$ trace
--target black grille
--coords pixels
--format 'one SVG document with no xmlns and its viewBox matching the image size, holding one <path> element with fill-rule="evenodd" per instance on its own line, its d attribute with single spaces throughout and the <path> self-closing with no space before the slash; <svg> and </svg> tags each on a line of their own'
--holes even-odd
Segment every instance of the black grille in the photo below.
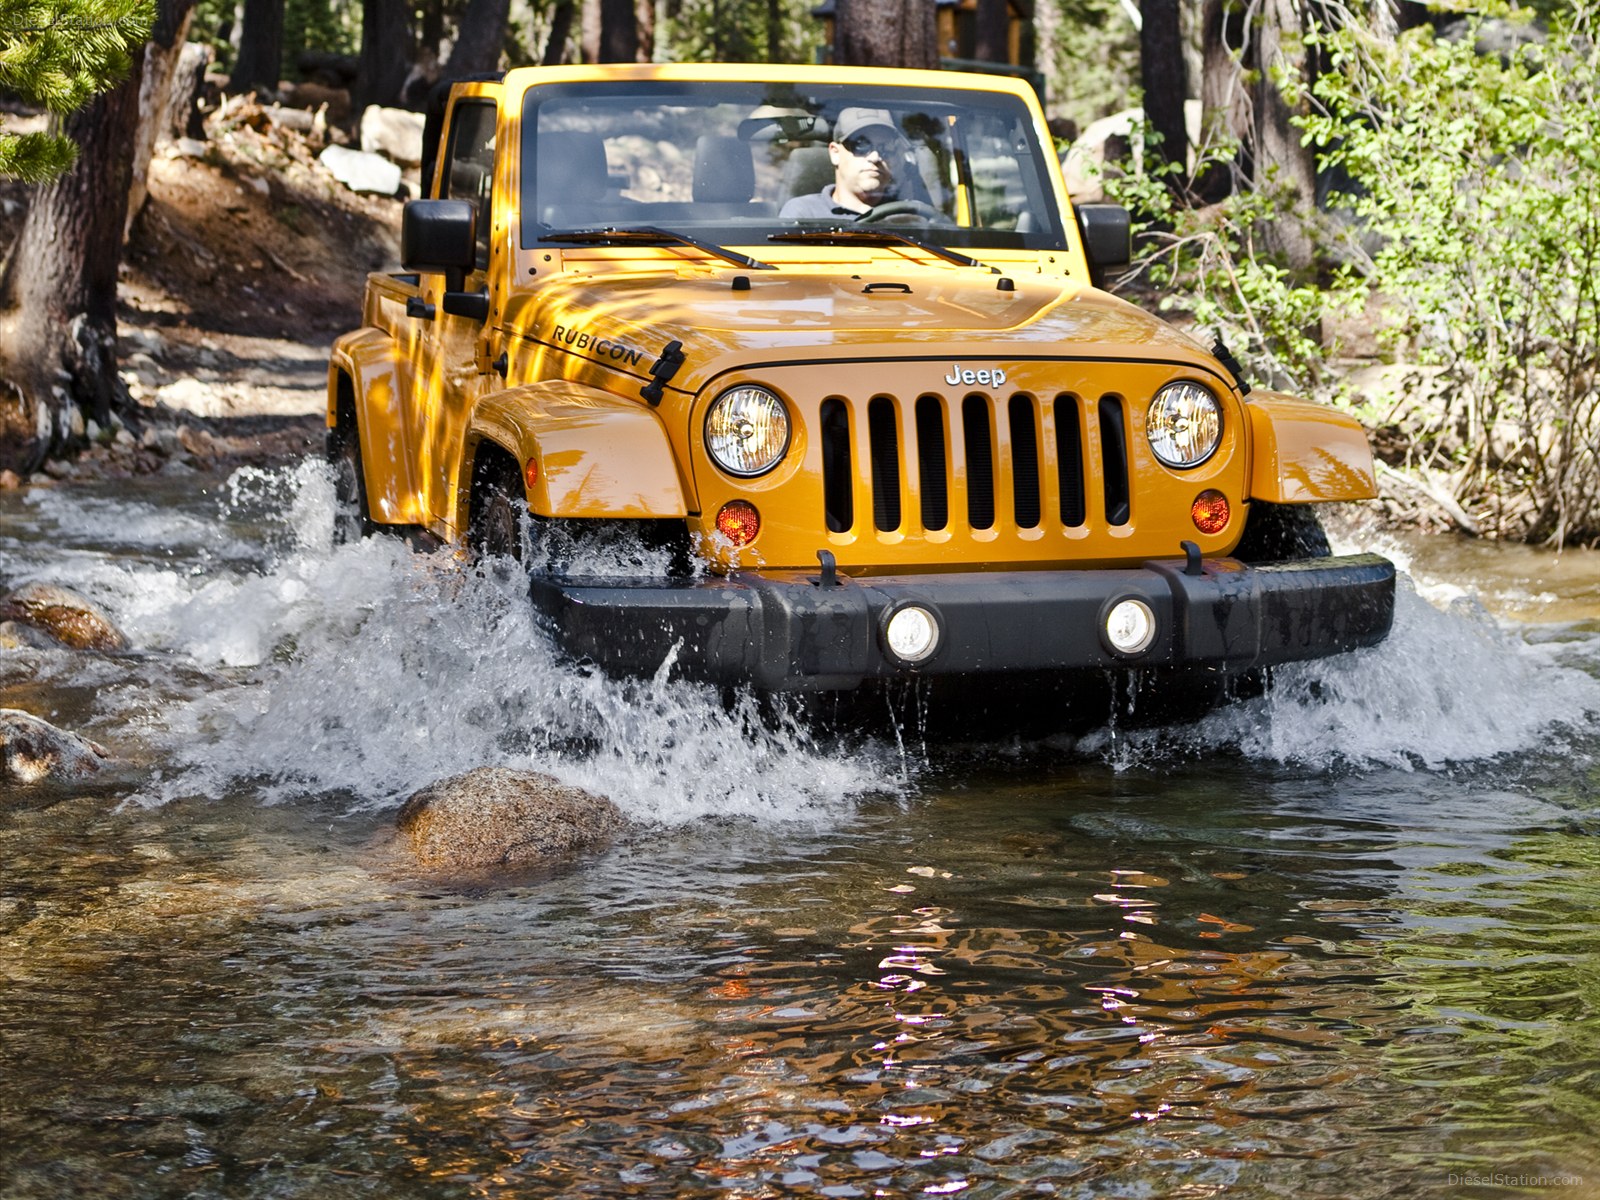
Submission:
<svg viewBox="0 0 1600 1200">
<path fill-rule="evenodd" d="M 1125 417 L 1122 402 L 1116 396 L 1104 396 L 1099 403 L 1099 419 L 1103 462 L 1102 466 L 1106 520 L 1111 525 L 1126 525 L 1130 518 L 1130 498 Z"/>
<path fill-rule="evenodd" d="M 1013 472 L 1013 491 L 1015 522 L 1019 528 L 1038 528 L 1041 517 L 1041 505 L 1038 440 L 1033 402 L 1029 396 L 1019 394 L 1013 396 L 1008 404 L 1010 426 Z"/>
<path fill-rule="evenodd" d="M 995 515 L 993 449 L 987 398 L 979 395 L 968 395 L 962 405 L 963 433 L 966 452 L 969 525 L 975 529 L 993 528 Z"/>
<path fill-rule="evenodd" d="M 1062 525 L 1069 527 L 1082 527 L 1086 520 L 1086 497 L 1083 464 L 1082 433 L 1082 416 L 1078 399 L 1070 395 L 1059 395 L 1054 404 L 1057 467 Z"/>
<path fill-rule="evenodd" d="M 823 465 L 824 499 L 827 530 L 840 533 L 849 531 L 854 523 L 852 466 L 848 408 L 845 402 L 839 399 L 829 399 L 822 403 L 819 416 L 820 436 Z"/>
<path fill-rule="evenodd" d="M 1082 529 L 1090 523 L 1090 491 L 1095 492 L 1094 520 L 1110 527 L 1127 526 L 1132 518 L 1130 421 L 1125 400 L 1116 394 L 1089 400 L 1066 392 L 1045 400 L 1023 391 L 1002 399 L 973 391 L 959 398 L 925 393 L 904 408 L 895 396 L 878 395 L 863 403 L 836 396 L 821 402 L 817 418 L 826 526 L 831 533 L 855 532 L 857 520 L 883 534 L 905 530 L 908 521 L 929 532 L 943 532 L 961 524 L 974 531 L 993 530 L 1001 520 L 1020 530 L 1036 530 L 1059 521 L 1061 528 Z M 912 437 L 915 441 L 914 479 L 906 477 Z M 1053 485 L 1060 498 L 1046 514 L 1045 496 Z M 965 492 L 965 504 L 952 509 L 951 488 Z M 1005 449 L 1010 472 L 1002 475 L 1000 450 Z"/>
<path fill-rule="evenodd" d="M 948 524 L 948 490 L 946 444 L 942 406 L 938 396 L 924 395 L 917 402 L 915 412 L 918 446 L 919 478 L 923 526 L 929 531 L 943 530 Z"/>
<path fill-rule="evenodd" d="M 899 443 L 894 402 L 886 396 L 873 398 L 868 407 L 869 445 L 871 462 L 874 520 L 877 529 L 887 532 L 898 529 L 901 523 Z"/>
</svg>

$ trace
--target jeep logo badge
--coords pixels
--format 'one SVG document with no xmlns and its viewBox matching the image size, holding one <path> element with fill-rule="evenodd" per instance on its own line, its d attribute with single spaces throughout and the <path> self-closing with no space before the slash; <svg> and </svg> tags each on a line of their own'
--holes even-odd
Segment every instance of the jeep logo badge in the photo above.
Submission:
<svg viewBox="0 0 1600 1200">
<path fill-rule="evenodd" d="M 957 362 L 944 377 L 946 384 L 953 386 L 964 385 L 1003 386 L 1007 379 L 1006 373 L 1003 368 L 981 369 L 964 369 Z"/>
</svg>

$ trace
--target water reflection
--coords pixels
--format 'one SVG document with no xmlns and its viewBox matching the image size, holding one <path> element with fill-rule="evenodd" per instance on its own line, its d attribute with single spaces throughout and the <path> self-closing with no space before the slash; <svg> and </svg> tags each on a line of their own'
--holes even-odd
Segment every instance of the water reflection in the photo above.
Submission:
<svg viewBox="0 0 1600 1200">
<path fill-rule="evenodd" d="M 1406 779 L 1416 806 L 1377 818 L 1399 779 L 1280 780 L 1235 763 L 1179 798 L 1173 782 L 1103 775 L 1097 788 L 1027 796 L 1032 769 L 964 773 L 958 789 L 862 812 L 845 830 L 774 837 L 750 826 L 656 833 L 566 877 L 479 896 L 434 892 L 383 872 L 368 829 L 327 820 L 315 806 L 177 805 L 146 813 L 71 802 L 10 814 L 0 841 L 7 861 L 0 954 L 4 966 L 0 1175 L 25 1194 L 53 1195 L 114 1176 L 120 1195 L 710 1195 L 1169 1194 L 1458 1195 L 1445 1176 L 1474 1167 L 1600 1177 L 1593 1162 L 1597 860 L 1591 837 L 1550 828 L 1548 807 L 1489 778 Z"/>
</svg>

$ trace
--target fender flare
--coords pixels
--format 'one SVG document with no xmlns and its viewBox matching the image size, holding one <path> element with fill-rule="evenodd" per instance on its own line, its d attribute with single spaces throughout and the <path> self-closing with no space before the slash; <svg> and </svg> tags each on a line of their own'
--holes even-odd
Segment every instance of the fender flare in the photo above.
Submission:
<svg viewBox="0 0 1600 1200">
<path fill-rule="evenodd" d="M 406 442 L 403 409 L 409 390 L 410 364 L 393 338 L 383 330 L 369 326 L 347 333 L 335 341 L 329 359 L 327 423 L 330 429 L 337 427 L 340 379 L 348 379 L 355 410 L 368 506 L 374 521 L 383 524 L 421 524 L 424 520 L 412 449 Z"/>
<path fill-rule="evenodd" d="M 660 413 L 636 400 L 622 398 L 576 381 L 550 380 L 519 386 L 485 396 L 476 404 L 466 433 L 458 491 L 457 528 L 466 528 L 472 467 L 484 442 L 492 443 L 514 458 L 523 474 L 530 509 L 539 516 L 625 519 L 680 518 L 688 516 L 687 491 L 672 444 Z M 536 464 L 531 486 L 525 469 L 530 461 Z"/>
<path fill-rule="evenodd" d="M 1371 499 L 1378 494 L 1372 451 L 1365 430 L 1353 416 L 1328 406 L 1269 391 L 1253 390 L 1244 405 L 1250 429 L 1252 453 L 1248 490 L 1251 499 L 1287 504 Z"/>
</svg>

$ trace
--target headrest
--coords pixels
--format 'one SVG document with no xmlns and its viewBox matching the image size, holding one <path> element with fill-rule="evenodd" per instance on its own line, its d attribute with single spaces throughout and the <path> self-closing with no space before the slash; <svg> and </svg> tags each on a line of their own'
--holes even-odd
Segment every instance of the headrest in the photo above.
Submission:
<svg viewBox="0 0 1600 1200">
<path fill-rule="evenodd" d="M 541 204 L 557 203 L 569 204 L 600 199 L 608 187 L 608 168 L 604 145 L 597 135 L 581 132 L 559 131 L 537 134 L 536 164 L 538 196 Z"/>
<path fill-rule="evenodd" d="M 755 188 L 753 164 L 749 145 L 737 137 L 705 135 L 698 138 L 694 163 L 693 199 L 703 203 L 746 203 L 752 199 Z"/>
</svg>

